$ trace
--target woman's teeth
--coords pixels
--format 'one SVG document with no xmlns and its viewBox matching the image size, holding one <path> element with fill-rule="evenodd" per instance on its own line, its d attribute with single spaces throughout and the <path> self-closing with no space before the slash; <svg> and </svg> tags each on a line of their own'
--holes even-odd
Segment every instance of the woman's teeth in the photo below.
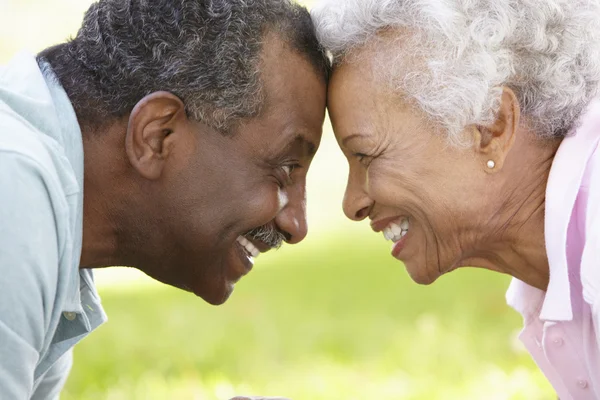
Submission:
<svg viewBox="0 0 600 400">
<path fill-rule="evenodd" d="M 249 255 L 250 255 L 254 258 L 256 258 L 260 255 L 260 251 L 249 241 L 244 237 L 240 235 L 237 239 L 237 242 L 242 245 Z"/>
<path fill-rule="evenodd" d="M 393 222 L 388 225 L 383 231 L 384 236 L 386 240 L 392 240 L 393 242 L 397 242 L 401 240 L 408 232 L 409 228 L 409 222 L 408 218 L 403 218 L 399 224 Z"/>
</svg>

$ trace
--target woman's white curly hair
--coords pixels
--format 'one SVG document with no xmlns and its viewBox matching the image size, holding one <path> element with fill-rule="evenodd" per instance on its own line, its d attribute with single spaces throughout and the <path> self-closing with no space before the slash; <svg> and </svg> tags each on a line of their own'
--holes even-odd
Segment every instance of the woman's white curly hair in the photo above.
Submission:
<svg viewBox="0 0 600 400">
<path fill-rule="evenodd" d="M 584 109 L 597 94 L 600 80 L 600 0 L 322 0 L 311 10 L 321 44 L 330 51 L 336 64 L 342 63 L 367 46 L 373 50 L 367 53 L 373 58 L 377 72 L 399 93 L 411 99 L 436 123 L 443 127 L 452 143 L 463 143 L 461 132 L 470 124 L 484 124 L 492 122 L 498 107 L 503 85 L 516 92 L 523 117 L 540 137 L 563 137 L 567 135 Z"/>
</svg>

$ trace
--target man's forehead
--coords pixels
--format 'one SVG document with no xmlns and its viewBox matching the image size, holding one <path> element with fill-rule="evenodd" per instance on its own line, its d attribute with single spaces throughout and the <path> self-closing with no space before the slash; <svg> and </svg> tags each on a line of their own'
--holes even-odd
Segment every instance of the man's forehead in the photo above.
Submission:
<svg viewBox="0 0 600 400">
<path fill-rule="evenodd" d="M 310 85 L 320 89 L 324 94 L 326 83 L 321 72 L 317 70 L 311 62 L 309 57 L 291 46 L 286 40 L 273 34 L 268 34 L 264 41 L 259 65 L 260 75 L 266 97 L 273 96 L 279 97 L 284 95 L 293 86 L 302 86 L 306 80 L 314 80 L 318 84 Z"/>
<path fill-rule="evenodd" d="M 309 60 L 276 35 L 268 35 L 263 46 L 260 75 L 263 85 L 263 93 L 264 99 L 263 108 L 256 121 L 262 125 L 261 129 L 270 139 L 271 143 L 267 144 L 270 153 L 283 154 L 291 152 L 306 157 L 311 157 L 315 154 L 320 142 L 325 110 L 326 86 Z"/>
</svg>

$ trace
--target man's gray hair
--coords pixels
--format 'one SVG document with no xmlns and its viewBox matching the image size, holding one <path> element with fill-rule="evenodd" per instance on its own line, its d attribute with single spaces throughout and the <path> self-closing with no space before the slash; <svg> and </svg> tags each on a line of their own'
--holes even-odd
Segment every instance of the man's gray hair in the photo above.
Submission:
<svg viewBox="0 0 600 400">
<path fill-rule="evenodd" d="M 563 137 L 567 135 L 584 109 L 597 94 L 600 77 L 600 6 L 598 0 L 322 0 L 312 11 L 319 40 L 333 54 L 334 63 L 352 62 L 352 54 L 363 53 L 371 57 L 377 71 L 397 92 L 407 97 L 426 113 L 431 120 L 445 129 L 451 142 L 461 144 L 463 130 L 467 125 L 491 123 L 498 109 L 502 85 L 511 88 L 519 100 L 523 117 L 540 137 Z M 366 47 L 373 49 L 365 52 L 356 51 Z"/>
<path fill-rule="evenodd" d="M 181 98 L 189 115 L 221 131 L 227 131 L 241 120 L 258 114 L 264 102 L 260 70 L 260 54 L 266 33 L 275 33 L 293 49 L 303 55 L 315 68 L 315 72 L 326 78 L 328 65 L 325 55 L 317 41 L 308 11 L 291 0 L 101 0 L 89 7 L 77 36 L 68 42 L 46 50 L 38 58 L 48 60 L 61 83 L 70 97 L 80 121 L 94 126 L 128 114 L 139 100 L 149 93 L 163 90 L 171 92 Z"/>
</svg>

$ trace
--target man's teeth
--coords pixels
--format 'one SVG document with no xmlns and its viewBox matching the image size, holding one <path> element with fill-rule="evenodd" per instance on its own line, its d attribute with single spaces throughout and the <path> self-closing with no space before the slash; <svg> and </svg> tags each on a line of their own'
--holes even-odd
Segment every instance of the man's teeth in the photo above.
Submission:
<svg viewBox="0 0 600 400">
<path fill-rule="evenodd" d="M 407 218 L 403 218 L 399 225 L 393 222 L 388 225 L 383 231 L 384 236 L 386 240 L 392 240 L 393 242 L 397 242 L 401 240 L 408 232 L 409 228 L 409 221 Z"/>
<path fill-rule="evenodd" d="M 241 244 L 245 249 L 253 258 L 257 258 L 260 254 L 260 251 L 249 241 L 244 237 L 240 235 L 237 239 L 237 242 Z"/>
</svg>

